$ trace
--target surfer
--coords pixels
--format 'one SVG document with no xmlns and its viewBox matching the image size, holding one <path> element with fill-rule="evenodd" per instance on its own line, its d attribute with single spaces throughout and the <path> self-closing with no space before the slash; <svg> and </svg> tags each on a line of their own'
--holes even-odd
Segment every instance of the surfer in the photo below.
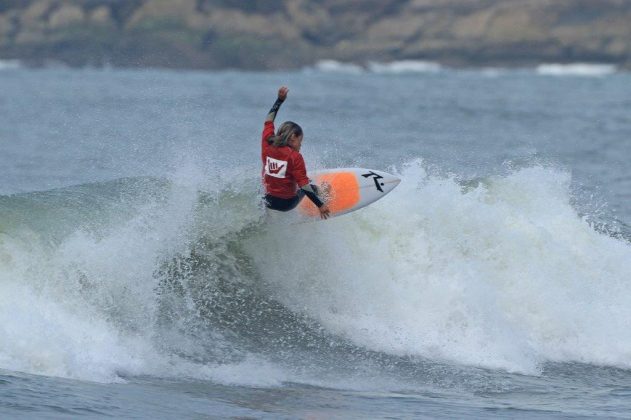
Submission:
<svg viewBox="0 0 631 420">
<path fill-rule="evenodd" d="M 330 209 L 319 196 L 317 187 L 311 184 L 307 174 L 305 163 L 300 151 L 303 138 L 302 128 L 296 123 L 289 121 L 283 122 L 275 135 L 274 120 L 280 107 L 287 97 L 288 87 L 281 87 L 278 92 L 278 98 L 270 110 L 265 121 L 262 137 L 262 155 L 264 184 L 266 192 L 265 199 L 266 206 L 272 210 L 287 211 L 294 209 L 306 195 L 318 208 L 321 218 L 326 219 L 330 214 Z"/>
</svg>

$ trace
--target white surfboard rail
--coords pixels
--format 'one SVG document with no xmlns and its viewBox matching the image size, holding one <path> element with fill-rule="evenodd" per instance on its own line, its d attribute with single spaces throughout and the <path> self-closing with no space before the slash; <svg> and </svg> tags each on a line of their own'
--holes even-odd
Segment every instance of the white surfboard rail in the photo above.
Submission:
<svg viewBox="0 0 631 420">
<path fill-rule="evenodd" d="M 384 197 L 400 183 L 400 179 L 393 175 L 379 170 L 360 168 L 336 168 L 310 172 L 311 180 L 320 188 L 320 194 L 325 200 L 331 211 L 331 217 L 336 217 L 362 208 Z M 308 198 L 304 198 L 298 207 L 292 211 L 298 213 L 304 218 L 320 220 L 320 214 L 316 207 Z"/>
</svg>

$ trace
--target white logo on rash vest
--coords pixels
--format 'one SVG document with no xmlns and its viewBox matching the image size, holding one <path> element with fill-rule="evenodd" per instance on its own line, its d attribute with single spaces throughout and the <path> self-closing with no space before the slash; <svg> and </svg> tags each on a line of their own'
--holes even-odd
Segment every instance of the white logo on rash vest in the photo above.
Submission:
<svg viewBox="0 0 631 420">
<path fill-rule="evenodd" d="M 265 170 L 265 174 L 273 177 L 280 178 L 285 178 L 287 167 L 287 161 L 278 160 L 267 156 L 266 161 Z"/>
</svg>

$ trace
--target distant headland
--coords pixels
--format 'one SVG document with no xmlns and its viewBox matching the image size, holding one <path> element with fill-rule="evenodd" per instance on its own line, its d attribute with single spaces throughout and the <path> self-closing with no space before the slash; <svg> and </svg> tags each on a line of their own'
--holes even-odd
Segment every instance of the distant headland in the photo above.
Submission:
<svg viewBox="0 0 631 420">
<path fill-rule="evenodd" d="M 631 0 L 276 0 L 7 0 L 0 3 L 0 60 L 17 60 L 35 66 L 53 62 L 73 66 L 157 67 L 199 69 L 226 69 L 268 70 L 300 68 L 324 60 L 363 65 L 370 62 L 424 60 L 451 66 L 534 66 L 543 63 L 600 63 L 631 69 Z"/>
</svg>

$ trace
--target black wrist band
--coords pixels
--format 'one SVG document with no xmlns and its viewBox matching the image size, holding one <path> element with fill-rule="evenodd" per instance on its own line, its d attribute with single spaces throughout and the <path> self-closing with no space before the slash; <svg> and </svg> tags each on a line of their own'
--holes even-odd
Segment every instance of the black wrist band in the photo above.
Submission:
<svg viewBox="0 0 631 420">
<path fill-rule="evenodd" d="M 284 101 L 279 98 L 276 101 L 273 105 L 269 112 L 270 113 L 276 113 L 279 109 L 281 105 Z"/>
</svg>

